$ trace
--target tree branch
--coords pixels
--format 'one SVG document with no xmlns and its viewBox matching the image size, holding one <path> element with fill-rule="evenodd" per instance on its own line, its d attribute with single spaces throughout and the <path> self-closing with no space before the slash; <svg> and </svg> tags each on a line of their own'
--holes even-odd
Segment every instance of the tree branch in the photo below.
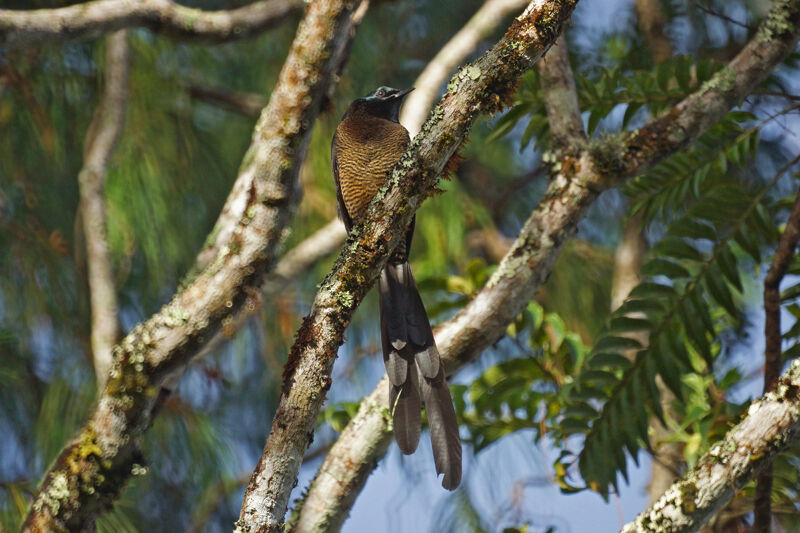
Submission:
<svg viewBox="0 0 800 533">
<path fill-rule="evenodd" d="M 634 9 L 637 17 L 639 27 L 645 38 L 645 41 L 650 49 L 654 62 L 659 63 L 669 58 L 672 54 L 672 46 L 670 41 L 664 32 L 667 20 L 660 0 L 636 0 Z"/>
<path fill-rule="evenodd" d="M 126 28 L 143 27 L 179 40 L 212 43 L 228 42 L 253 36 L 277 26 L 290 16 L 300 13 L 305 4 L 304 0 L 260 0 L 246 6 L 230 10 L 208 11 L 183 6 L 170 0 L 96 0 L 66 7 L 25 11 L 11 10 L 0 10 L 0 45 L 13 49 L 69 40 L 92 38 L 104 33 Z"/>
<path fill-rule="evenodd" d="M 337 251 L 344 242 L 347 235 L 344 226 L 338 218 L 332 220 L 284 254 L 273 270 L 265 276 L 261 287 L 260 298 L 266 299 L 284 290 L 287 284 L 301 275 L 319 261 Z M 255 310 L 258 305 L 252 305 L 242 309 L 230 320 L 234 331 L 238 331 Z M 197 358 L 201 358 L 221 345 L 229 338 L 219 331 L 214 337 L 202 350 Z"/>
<path fill-rule="evenodd" d="M 637 533 L 669 531 L 675 533 L 695 531 L 733 498 L 735 491 L 739 490 L 780 453 L 796 443 L 800 437 L 800 360 L 795 360 L 788 370 L 778 381 L 774 389 L 752 404 L 743 420 L 727 433 L 726 437 L 710 449 L 684 478 L 671 486 L 662 497 L 633 521 L 622 528 L 621 533 Z"/>
<path fill-rule="evenodd" d="M 563 33 L 538 64 L 545 106 L 555 148 L 565 147 L 571 144 L 585 142 L 586 139 L 573 75 L 569 60 L 568 46 Z"/>
<path fill-rule="evenodd" d="M 50 468 L 30 509 L 22 531 L 89 530 L 97 514 L 109 506 L 128 479 L 144 472 L 142 455 L 138 447 L 139 437 L 150 427 L 160 389 L 169 376 L 180 372 L 221 327 L 225 320 L 250 300 L 263 275 L 274 263 L 282 236 L 297 202 L 297 173 L 305 154 L 313 124 L 347 43 L 352 37 L 352 15 L 358 3 L 351 0 L 320 0 L 311 3 L 300 26 L 276 86 L 254 132 L 255 139 L 242 166 L 254 176 L 246 196 L 248 201 L 228 243 L 204 271 L 149 320 L 136 326 L 114 349 L 114 360 L 107 384 L 90 419 Z"/>
<path fill-rule="evenodd" d="M 782 234 L 771 265 L 764 282 L 765 338 L 764 393 L 771 391 L 776 387 L 782 366 L 782 350 L 780 290 L 780 283 L 787 272 L 795 254 L 795 250 L 800 239 L 800 191 L 798 193 L 785 228 Z M 754 532 L 759 533 L 769 533 L 771 525 L 772 467 L 770 463 L 758 477 L 755 496 L 754 515 Z"/>
<path fill-rule="evenodd" d="M 501 41 L 472 64 L 461 69 L 449 84 L 449 90 L 394 169 L 386 187 L 373 200 L 362 224 L 354 229 L 332 272 L 323 281 L 310 312 L 298 332 L 285 369 L 283 391 L 264 450 L 246 493 L 237 527 L 239 531 L 277 531 L 281 528 L 291 488 L 295 481 L 301 460 L 313 434 L 314 424 L 330 383 L 330 373 L 338 348 L 343 343 L 343 332 L 355 310 L 374 281 L 392 249 L 396 246 L 422 200 L 432 192 L 440 172 L 466 136 L 470 127 L 481 113 L 494 112 L 507 102 L 521 74 L 532 66 L 557 36 L 562 23 L 571 15 L 576 1 L 554 1 L 536 0 L 515 21 Z"/>
<path fill-rule="evenodd" d="M 112 270 L 107 233 L 104 190 L 108 164 L 124 126 L 128 91 L 128 81 L 130 62 L 130 51 L 127 34 L 123 29 L 107 37 L 105 88 L 88 130 L 84 144 L 84 165 L 78 176 L 80 199 L 80 210 L 85 238 L 91 309 L 91 342 L 92 354 L 98 392 L 104 387 L 112 361 L 112 350 L 120 335 L 115 279 Z"/>
<path fill-rule="evenodd" d="M 408 130 L 412 138 L 418 133 L 430 110 L 440 93 L 442 86 L 456 67 L 462 63 L 477 47 L 502 21 L 506 16 L 518 11 L 527 4 L 529 0 L 487 0 L 483 4 L 462 29 L 454 35 L 427 65 L 415 82 L 415 90 L 407 97 L 401 113 L 400 121 Z"/>
<path fill-rule="evenodd" d="M 765 27 L 774 27 L 774 21 L 784 21 L 783 30 L 767 36 L 766 31 L 746 46 L 734 60 L 695 93 L 678 104 L 663 117 L 634 132 L 596 140 L 577 155 L 568 155 L 562 158 L 542 200 L 523 227 L 513 246 L 485 286 L 469 304 L 437 331 L 436 342 L 450 374 L 463 366 L 502 337 L 508 324 L 522 311 L 546 279 L 564 243 L 574 232 L 589 206 L 601 191 L 641 173 L 695 139 L 738 103 L 763 80 L 781 59 L 794 49 L 799 35 L 800 0 L 778 2 L 770 14 Z M 323 462 L 299 510 L 294 532 L 338 530 L 369 474 L 388 448 L 391 432 L 388 414 L 387 381 L 385 377 L 365 400 Z"/>
<path fill-rule="evenodd" d="M 245 116 L 255 118 L 259 117 L 261 112 L 268 102 L 267 98 L 260 94 L 238 91 L 230 89 L 225 89 L 191 84 L 186 87 L 191 98 L 206 102 L 238 113 Z"/>
</svg>

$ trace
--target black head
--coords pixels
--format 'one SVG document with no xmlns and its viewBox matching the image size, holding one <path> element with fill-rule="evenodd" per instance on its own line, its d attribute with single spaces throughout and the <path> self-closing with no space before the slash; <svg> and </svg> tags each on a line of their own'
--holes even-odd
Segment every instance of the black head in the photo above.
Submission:
<svg viewBox="0 0 800 533">
<path fill-rule="evenodd" d="M 385 86 L 381 86 L 365 97 L 357 99 L 351 104 L 351 108 L 356 107 L 361 108 L 371 115 L 393 121 L 398 122 L 400 108 L 404 99 L 414 88 L 400 90 Z"/>
</svg>

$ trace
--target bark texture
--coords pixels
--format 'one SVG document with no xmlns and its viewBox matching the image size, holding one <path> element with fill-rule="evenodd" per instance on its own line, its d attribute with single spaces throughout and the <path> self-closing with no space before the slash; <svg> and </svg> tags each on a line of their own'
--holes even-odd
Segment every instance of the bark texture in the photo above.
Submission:
<svg viewBox="0 0 800 533">
<path fill-rule="evenodd" d="M 407 97 L 399 120 L 408 130 L 412 138 L 419 132 L 433 104 L 439 96 L 443 85 L 458 65 L 465 61 L 476 49 L 482 40 L 486 39 L 499 25 L 505 17 L 520 10 L 528 4 L 528 0 L 487 0 L 470 19 L 465 26 L 452 37 L 426 66 L 415 82 L 415 90 Z"/>
<path fill-rule="evenodd" d="M 561 35 L 556 42 L 538 64 L 545 107 L 552 136 L 554 149 L 562 150 L 573 145 L 581 145 L 586 139 L 573 75 L 569 60 L 569 56 L 567 42 L 565 36 Z"/>
<path fill-rule="evenodd" d="M 114 360 L 107 384 L 90 419 L 50 468 L 31 506 L 23 531 L 91 531 L 96 515 L 111 504 L 126 481 L 145 472 L 138 440 L 151 424 L 160 389 L 168 378 L 180 372 L 221 327 L 243 306 L 250 305 L 263 274 L 274 264 L 282 235 L 288 224 L 298 199 L 297 174 L 310 137 L 311 127 L 332 80 L 347 42 L 352 38 L 352 17 L 358 2 L 329 0 L 312 2 L 300 27 L 276 86 L 256 128 L 254 140 L 242 166 L 252 175 L 247 193 L 247 202 L 227 244 L 201 273 L 154 316 L 134 328 L 114 349 Z"/>
<path fill-rule="evenodd" d="M 247 490 L 237 526 L 239 531 L 277 531 L 281 529 L 291 488 L 295 482 L 301 460 L 313 434 L 314 424 L 330 383 L 330 373 L 338 348 L 343 343 L 343 332 L 356 308 L 377 277 L 389 254 L 396 246 L 422 200 L 431 193 L 444 166 L 463 141 L 476 118 L 482 113 L 494 112 L 508 103 L 520 77 L 550 46 L 574 8 L 575 1 L 553 2 L 538 0 L 531 3 L 517 19 L 500 42 L 473 63 L 461 69 L 450 82 L 448 91 L 406 153 L 394 168 L 386 187 L 377 194 L 360 225 L 354 229 L 332 272 L 323 281 L 310 312 L 298 332 L 285 369 L 283 391 L 264 451 Z"/>
<path fill-rule="evenodd" d="M 115 279 L 112 269 L 107 233 L 104 190 L 109 161 L 124 127 L 128 90 L 128 82 L 130 62 L 130 49 L 126 31 L 121 30 L 110 35 L 107 39 L 105 86 L 98 107 L 95 112 L 84 142 L 84 165 L 78 177 L 80 197 L 80 212 L 85 238 L 87 267 L 91 309 L 91 349 L 98 391 L 103 390 L 111 365 L 113 348 L 119 339 L 120 333 Z"/>
<path fill-rule="evenodd" d="M 621 533 L 679 533 L 696 531 L 710 518 L 733 498 L 736 491 L 740 489 L 779 454 L 797 442 L 800 437 L 800 360 L 796 360 L 777 382 L 776 387 L 751 405 L 742 421 L 730 431 L 722 441 L 714 445 L 684 478 L 671 486 L 657 502 L 621 529 Z"/>
<path fill-rule="evenodd" d="M 767 21 L 754 39 L 748 43 L 731 63 L 701 88 L 662 116 L 636 131 L 596 140 L 575 154 L 561 159 L 552 169 L 553 177 L 543 199 L 523 227 L 514 244 L 486 285 L 470 303 L 437 331 L 436 341 L 449 374 L 467 363 L 503 336 L 507 326 L 524 308 L 547 277 L 564 243 L 573 233 L 591 203 L 601 191 L 620 184 L 641 173 L 694 140 L 761 83 L 782 58 L 794 49 L 800 34 L 797 23 L 800 18 L 800 0 L 775 3 Z M 330 451 L 300 506 L 294 531 L 334 531 L 339 529 L 368 476 L 388 448 L 390 427 L 386 415 L 385 378 L 366 399 Z"/>
<path fill-rule="evenodd" d="M 780 283 L 787 272 L 795 253 L 800 236 L 800 193 L 799 191 L 780 240 L 771 265 L 764 282 L 765 336 L 764 393 L 771 391 L 776 387 L 782 366 L 782 345 L 780 291 Z M 759 533 L 770 533 L 772 520 L 771 505 L 772 483 L 772 467 L 770 463 L 758 477 L 755 495 L 754 518 L 754 532 Z"/>
<path fill-rule="evenodd" d="M 11 10 L 0 10 L 0 45 L 13 49 L 69 40 L 92 38 L 105 33 L 125 28 L 142 27 L 177 39 L 197 42 L 218 43 L 251 37 L 276 26 L 290 16 L 301 12 L 305 4 L 304 0 L 260 0 L 246 6 L 230 10 L 208 11 L 187 7 L 169 0 L 97 0 L 65 7 L 25 11 Z"/>
</svg>

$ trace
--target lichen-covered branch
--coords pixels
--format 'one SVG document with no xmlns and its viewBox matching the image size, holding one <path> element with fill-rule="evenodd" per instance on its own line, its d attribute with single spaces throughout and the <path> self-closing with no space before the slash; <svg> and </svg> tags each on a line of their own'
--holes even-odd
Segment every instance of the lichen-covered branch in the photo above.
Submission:
<svg viewBox="0 0 800 533">
<path fill-rule="evenodd" d="M 123 129 L 127 103 L 130 60 L 130 49 L 126 31 L 121 30 L 110 35 L 106 40 L 105 83 L 102 95 L 84 142 L 84 164 L 78 176 L 80 199 L 79 209 L 85 237 L 91 312 L 91 349 L 98 391 L 104 387 L 112 361 L 112 349 L 119 339 L 118 303 L 107 235 L 104 188 L 109 161 Z"/>
<path fill-rule="evenodd" d="M 600 192 L 644 171 L 693 140 L 738 103 L 764 79 L 780 60 L 794 48 L 800 31 L 797 26 L 800 9 L 800 0 L 777 2 L 756 39 L 746 46 L 733 62 L 696 93 L 677 105 L 665 115 L 637 131 L 594 141 L 575 155 L 568 154 L 552 166 L 553 177 L 543 199 L 523 227 L 514 244 L 486 285 L 470 303 L 436 332 L 436 341 L 450 374 L 464 365 L 503 336 L 508 324 L 523 310 L 547 277 L 564 243 L 573 233 L 589 206 Z M 369 474 L 386 451 L 390 440 L 385 378 L 364 401 L 326 458 L 298 510 L 294 532 L 336 531 L 343 522 Z M 757 69 L 755 53 L 762 58 Z"/>
<path fill-rule="evenodd" d="M 710 449 L 684 478 L 671 486 L 662 497 L 633 521 L 622 528 L 621 533 L 665 532 L 678 533 L 695 531 L 734 497 L 736 491 L 740 489 L 781 452 L 797 442 L 800 437 L 800 360 L 796 360 L 777 382 L 776 387 L 751 405 L 742 421 L 727 433 L 726 437 Z"/>
<path fill-rule="evenodd" d="M 96 0 L 70 6 L 48 9 L 26 10 L 0 10 L 0 47 L 19 48 L 69 40 L 90 38 L 124 28 L 143 27 L 177 39 L 213 43 L 225 42 L 250 37 L 277 26 L 290 16 L 301 12 L 305 4 L 304 0 L 260 0 L 232 10 L 206 11 L 181 5 L 171 0 Z"/>
<path fill-rule="evenodd" d="M 417 134 L 439 95 L 443 85 L 452 74 L 455 68 L 465 61 L 468 56 L 474 52 L 482 40 L 495 30 L 506 16 L 518 12 L 527 4 L 529 0 L 487 0 L 470 19 L 441 49 L 426 66 L 415 82 L 415 91 L 406 98 L 399 120 L 408 130 L 412 138 Z"/>
<path fill-rule="evenodd" d="M 508 102 L 521 74 L 531 66 L 553 42 L 565 20 L 571 15 L 576 1 L 552 1 L 536 0 L 516 20 L 500 42 L 473 63 L 461 69 L 450 82 L 449 90 L 396 166 L 385 188 L 373 200 L 362 224 L 353 231 L 333 270 L 322 283 L 309 314 L 298 332 L 285 369 L 283 391 L 263 453 L 246 492 L 237 528 L 241 531 L 277 531 L 281 528 L 291 490 L 304 454 L 312 435 L 317 416 L 331 382 L 330 373 L 346 327 L 353 313 L 371 286 L 423 199 L 430 195 L 444 166 L 466 137 L 470 127 L 480 114 L 494 112 Z"/>
<path fill-rule="evenodd" d="M 265 276 L 258 297 L 266 299 L 284 290 L 291 281 L 299 278 L 319 261 L 331 255 L 341 247 L 346 237 L 346 230 L 340 220 L 334 219 L 299 243 L 293 248 L 285 253 L 272 271 Z M 257 306 L 253 305 L 247 308 L 243 308 L 236 316 L 232 318 L 230 323 L 234 331 L 239 330 L 246 320 L 251 317 Z M 198 357 L 202 357 L 218 347 L 228 338 L 221 333 L 217 333 L 214 338 L 203 348 Z M 252 303 L 257 304 L 255 298 Z"/>
<path fill-rule="evenodd" d="M 800 191 L 799 191 L 780 239 L 772 263 L 764 281 L 765 339 L 764 392 L 772 391 L 776 386 L 783 362 L 781 325 L 780 284 L 788 269 L 795 254 L 795 250 L 800 239 Z M 771 525 L 772 468 L 769 464 L 758 477 L 755 496 L 754 515 L 754 532 L 759 533 L 769 533 Z"/>
<path fill-rule="evenodd" d="M 181 370 L 239 309 L 253 299 L 263 275 L 275 262 L 281 239 L 297 203 L 297 174 L 309 141 L 311 129 L 346 44 L 352 37 L 352 15 L 360 2 L 353 0 L 320 0 L 311 2 L 298 31 L 267 107 L 263 112 L 255 133 L 262 139 L 253 144 L 243 165 L 254 175 L 247 193 L 247 203 L 228 243 L 202 272 L 154 316 L 134 328 L 114 349 L 114 360 L 107 384 L 90 419 L 47 472 L 24 525 L 23 531 L 82 531 L 91 529 L 95 516 L 111 504 L 127 480 L 145 471 L 138 439 L 150 426 L 161 387 L 170 376 Z"/>
</svg>

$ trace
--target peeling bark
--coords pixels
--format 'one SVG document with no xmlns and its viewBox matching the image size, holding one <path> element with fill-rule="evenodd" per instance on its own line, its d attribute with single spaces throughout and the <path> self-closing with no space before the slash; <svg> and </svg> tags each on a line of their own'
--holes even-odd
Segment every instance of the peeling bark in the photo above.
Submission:
<svg viewBox="0 0 800 533">
<path fill-rule="evenodd" d="M 594 141 L 579 154 L 562 159 L 553 170 L 555 174 L 541 202 L 523 227 L 514 244 L 486 285 L 470 303 L 436 332 L 436 342 L 450 375 L 503 336 L 507 326 L 524 308 L 547 277 L 564 243 L 574 232 L 589 206 L 600 192 L 642 173 L 695 139 L 750 93 L 795 46 L 799 37 L 800 1 L 776 2 L 765 26 L 784 28 L 779 32 L 760 32 L 729 65 L 696 92 L 672 108 L 668 113 L 636 131 Z M 385 378 L 361 406 L 327 456 L 300 506 L 294 532 L 339 530 L 369 474 L 388 448 L 390 427 L 385 415 Z"/>
<path fill-rule="evenodd" d="M 305 451 L 313 434 L 314 424 L 330 384 L 330 374 L 345 327 L 401 237 L 422 200 L 431 194 L 446 163 L 464 140 L 471 126 L 480 114 L 493 112 L 507 105 L 520 77 L 550 46 L 574 8 L 576 1 L 552 2 L 538 0 L 531 3 L 515 21 L 501 41 L 476 61 L 460 70 L 452 79 L 448 91 L 406 153 L 395 166 L 386 186 L 377 194 L 360 225 L 354 229 L 333 270 L 322 283 L 309 314 L 298 332 L 284 372 L 283 391 L 265 448 L 246 493 L 237 527 L 239 531 L 281 531 L 289 495 Z"/>
<path fill-rule="evenodd" d="M 90 419 L 73 442 L 69 443 L 49 470 L 31 506 L 23 531 L 91 531 L 95 516 L 109 506 L 130 477 L 145 473 L 144 461 L 138 446 L 139 438 L 150 426 L 161 388 L 169 377 L 181 371 L 209 340 L 242 306 L 249 305 L 264 274 L 274 263 L 282 235 L 288 224 L 298 199 L 297 175 L 310 138 L 311 126 L 318 113 L 346 45 L 352 37 L 352 15 L 359 2 L 343 0 L 312 1 L 300 27 L 275 89 L 255 131 L 260 140 L 252 145 L 243 165 L 252 176 L 247 193 L 247 202 L 227 244 L 202 273 L 151 318 L 135 327 L 114 349 L 114 359 L 108 382 Z"/>
<path fill-rule="evenodd" d="M 750 406 L 744 419 L 728 433 L 722 441 L 714 445 L 684 478 L 671 486 L 662 497 L 633 521 L 622 528 L 620 533 L 679 533 L 696 531 L 710 518 L 732 500 L 736 491 L 740 489 L 779 454 L 797 442 L 800 437 L 800 360 L 796 360 L 778 381 L 776 387 Z"/>
<path fill-rule="evenodd" d="M 87 267 L 91 309 L 91 350 L 98 392 L 103 389 L 111 366 L 113 346 L 118 342 L 120 333 L 115 279 L 112 270 L 107 232 L 104 191 L 108 164 L 123 129 L 125 119 L 130 61 L 130 50 L 127 33 L 123 29 L 110 35 L 107 40 L 105 87 L 84 142 L 84 165 L 78 176 L 80 199 L 79 207 L 85 238 Z"/>
<path fill-rule="evenodd" d="M 260 0 L 246 6 L 230 10 L 208 11 L 183 6 L 170 0 L 96 0 L 65 7 L 24 11 L 16 10 L 0 10 L 0 46 L 13 49 L 63 41 L 90 38 L 109 32 L 125 28 L 142 27 L 181 40 L 211 43 L 227 42 L 251 37 L 279 25 L 290 16 L 300 13 L 305 5 L 304 0 Z"/>
</svg>

